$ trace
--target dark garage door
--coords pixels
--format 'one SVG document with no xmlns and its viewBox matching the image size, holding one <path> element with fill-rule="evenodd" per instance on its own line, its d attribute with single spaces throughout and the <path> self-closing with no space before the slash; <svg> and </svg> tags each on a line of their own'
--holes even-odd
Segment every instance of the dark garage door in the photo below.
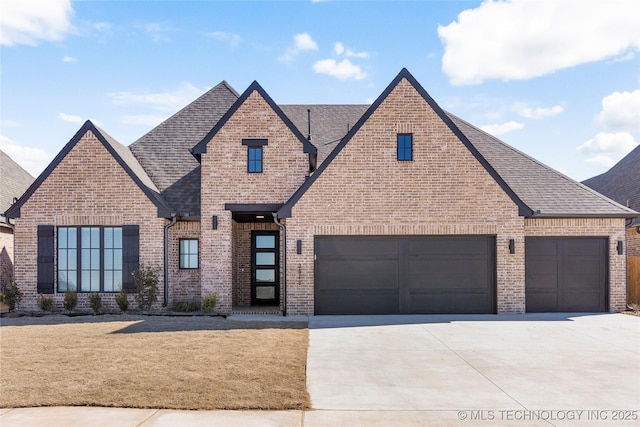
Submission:
<svg viewBox="0 0 640 427">
<path fill-rule="evenodd" d="M 526 312 L 601 312 L 606 311 L 607 238 L 599 238 L 532 237 L 527 237 L 525 241 L 525 260 Z"/>
<path fill-rule="evenodd" d="M 315 240 L 315 314 L 360 314 L 495 313 L 495 236 L 318 236 Z"/>
</svg>

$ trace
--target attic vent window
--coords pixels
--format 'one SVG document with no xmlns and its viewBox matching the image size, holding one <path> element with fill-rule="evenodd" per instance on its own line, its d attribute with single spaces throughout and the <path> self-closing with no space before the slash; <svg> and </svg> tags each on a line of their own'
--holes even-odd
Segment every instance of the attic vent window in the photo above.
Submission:
<svg viewBox="0 0 640 427">
<path fill-rule="evenodd" d="M 263 146 L 268 144 L 268 139 L 243 139 L 242 144 L 248 147 L 247 156 L 247 173 L 263 173 Z"/>
<path fill-rule="evenodd" d="M 412 134 L 397 134 L 397 161 L 412 161 L 413 157 Z"/>
</svg>

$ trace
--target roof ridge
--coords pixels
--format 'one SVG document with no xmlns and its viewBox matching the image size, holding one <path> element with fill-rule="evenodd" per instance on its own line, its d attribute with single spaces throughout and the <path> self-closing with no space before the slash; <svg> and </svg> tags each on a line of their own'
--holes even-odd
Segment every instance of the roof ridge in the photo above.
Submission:
<svg viewBox="0 0 640 427">
<path fill-rule="evenodd" d="M 485 131 L 452 113 L 445 111 L 447 115 L 451 116 L 464 123 L 468 126 L 482 133 L 507 148 L 523 156 L 541 166 L 550 172 L 555 174 L 561 178 L 579 186 L 585 189 L 616 207 L 635 212 L 629 208 L 618 203 L 598 192 L 558 171 L 527 154 Z"/>
<path fill-rule="evenodd" d="M 239 96 L 237 92 L 226 80 L 222 80 L 221 82 L 211 88 L 207 90 L 195 99 L 187 104 L 175 113 L 169 117 L 137 139 L 129 145 L 135 145 L 152 132 L 168 123 L 176 117 L 182 114 L 186 110 L 203 98 L 212 92 L 218 89 L 223 88 L 227 89 L 231 93 L 238 98 Z"/>
</svg>

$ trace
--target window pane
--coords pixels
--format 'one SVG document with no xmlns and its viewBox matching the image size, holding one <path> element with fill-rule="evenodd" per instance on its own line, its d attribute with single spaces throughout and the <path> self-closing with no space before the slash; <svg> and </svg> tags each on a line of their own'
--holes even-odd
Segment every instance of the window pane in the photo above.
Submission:
<svg viewBox="0 0 640 427">
<path fill-rule="evenodd" d="M 58 248 L 67 248 L 67 229 L 65 228 L 59 228 L 58 233 Z"/>
<path fill-rule="evenodd" d="M 90 271 L 85 271 L 83 270 L 81 274 L 81 281 L 82 291 L 84 292 L 88 292 L 91 290 Z"/>
<path fill-rule="evenodd" d="M 91 247 L 94 248 L 99 248 L 100 246 L 100 229 L 95 227 L 91 229 Z"/>
<path fill-rule="evenodd" d="M 179 249 L 180 253 L 182 254 L 187 252 L 188 245 L 188 241 L 186 240 L 180 240 L 180 244 Z"/>
<path fill-rule="evenodd" d="M 190 257 L 189 262 L 189 267 L 192 268 L 198 268 L 198 255 L 196 254 L 195 254 L 188 256 Z"/>
<path fill-rule="evenodd" d="M 122 249 L 115 249 L 113 252 L 114 262 L 112 267 L 116 270 L 122 270 Z"/>
<path fill-rule="evenodd" d="M 105 270 L 109 269 L 113 269 L 113 253 L 114 251 L 110 249 L 105 249 L 104 252 L 104 268 Z"/>
<path fill-rule="evenodd" d="M 82 270 L 86 270 L 90 269 L 91 265 L 91 250 L 89 249 L 82 249 L 81 252 L 81 266 Z"/>
<path fill-rule="evenodd" d="M 100 250 L 98 249 L 92 249 L 91 252 L 91 269 L 94 270 L 99 270 L 100 268 Z"/>
<path fill-rule="evenodd" d="M 77 248 L 77 229 L 75 228 L 67 228 L 67 242 L 68 248 Z"/>
<path fill-rule="evenodd" d="M 189 240 L 189 253 L 192 254 L 197 254 L 198 252 L 198 240 Z"/>
<path fill-rule="evenodd" d="M 274 282 L 275 280 L 275 270 L 273 269 L 257 269 L 256 272 L 256 281 L 259 282 Z"/>
<path fill-rule="evenodd" d="M 113 246 L 113 228 L 105 228 L 104 231 L 104 247 L 107 248 L 112 248 Z"/>
<path fill-rule="evenodd" d="M 68 287 L 66 277 L 67 276 L 66 271 L 59 270 L 58 273 L 58 291 L 60 292 L 64 292 L 68 290 Z"/>
<path fill-rule="evenodd" d="M 104 274 L 104 290 L 105 292 L 109 292 L 113 291 L 113 272 L 111 271 L 105 271 Z"/>
<path fill-rule="evenodd" d="M 257 235 L 256 238 L 256 248 L 275 248 L 275 236 L 271 235 Z"/>
<path fill-rule="evenodd" d="M 67 251 L 67 258 L 68 264 L 67 268 L 70 270 L 77 270 L 77 249 L 71 249 Z"/>
<path fill-rule="evenodd" d="M 84 248 L 90 248 L 90 229 L 88 228 L 82 228 L 81 231 L 81 247 Z"/>
<path fill-rule="evenodd" d="M 256 289 L 256 298 L 259 299 L 274 299 L 275 297 L 275 287 L 271 286 L 257 286 Z"/>
<path fill-rule="evenodd" d="M 113 234 L 114 248 L 122 248 L 122 229 L 123 228 L 119 227 L 113 229 Z"/>
<path fill-rule="evenodd" d="M 67 273 L 66 281 L 67 283 L 68 289 L 75 291 L 77 290 L 77 270 L 69 270 Z"/>
<path fill-rule="evenodd" d="M 260 253 L 256 253 L 256 265 L 275 265 L 275 253 L 262 253 L 258 252 Z"/>
<path fill-rule="evenodd" d="M 58 254 L 58 269 L 61 270 L 65 270 L 68 268 L 67 255 L 67 251 L 66 249 L 64 250 L 60 250 Z"/>
</svg>

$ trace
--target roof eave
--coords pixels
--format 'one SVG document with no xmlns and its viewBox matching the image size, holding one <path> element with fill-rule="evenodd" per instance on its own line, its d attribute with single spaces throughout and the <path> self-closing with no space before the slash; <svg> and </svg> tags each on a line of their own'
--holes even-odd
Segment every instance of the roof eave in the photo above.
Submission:
<svg viewBox="0 0 640 427">
<path fill-rule="evenodd" d="M 612 213 L 587 213 L 583 214 L 577 213 L 535 213 L 525 217 L 529 218 L 542 218 L 540 219 L 557 218 L 567 219 L 574 218 L 576 219 L 581 218 L 612 218 L 631 219 L 640 217 L 640 214 L 636 213 L 620 213 L 616 214 Z"/>
</svg>

